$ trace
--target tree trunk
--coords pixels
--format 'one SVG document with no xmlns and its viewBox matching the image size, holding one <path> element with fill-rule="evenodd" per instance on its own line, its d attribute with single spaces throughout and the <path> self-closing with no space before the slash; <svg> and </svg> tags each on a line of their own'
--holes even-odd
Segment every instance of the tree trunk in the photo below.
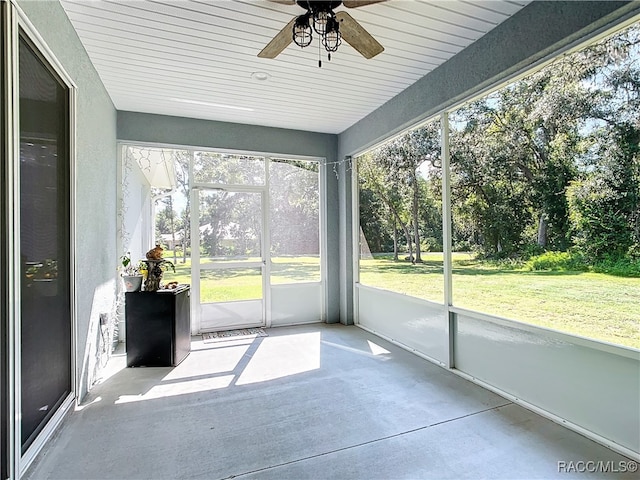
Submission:
<svg viewBox="0 0 640 480">
<path fill-rule="evenodd" d="M 396 222 L 394 220 L 393 225 L 393 232 L 394 252 L 394 261 L 398 261 L 398 231 Z"/>
<path fill-rule="evenodd" d="M 547 218 L 546 214 L 543 211 L 540 215 L 538 229 L 537 244 L 542 247 L 546 247 L 547 243 L 547 231 L 548 227 Z"/>
<path fill-rule="evenodd" d="M 413 249 L 412 242 L 412 238 L 411 233 L 407 225 L 402 224 L 403 230 L 404 230 L 407 242 L 407 246 L 408 252 L 409 253 L 408 260 L 414 263 Z"/>
<path fill-rule="evenodd" d="M 172 196 L 169 196 L 170 220 L 170 224 L 172 239 L 173 260 L 174 266 L 176 263 L 176 244 L 175 229 L 174 214 L 172 202 Z"/>
<path fill-rule="evenodd" d="M 422 263 L 420 245 L 419 222 L 419 187 L 417 177 L 414 171 L 413 176 L 413 190 L 412 211 L 413 223 L 415 247 L 416 254 L 415 259 L 415 263 Z"/>
<path fill-rule="evenodd" d="M 183 258 L 182 263 L 185 264 L 187 257 L 187 249 L 190 243 L 190 223 L 191 225 L 190 216 L 190 202 L 189 195 L 187 195 L 187 201 L 185 209 L 185 216 L 183 224 Z"/>
<path fill-rule="evenodd" d="M 382 200 L 386 203 L 390 210 L 395 220 L 394 223 L 394 247 L 396 257 L 397 255 L 397 250 L 396 227 L 396 222 L 401 225 L 405 233 L 407 240 L 407 244 L 409 252 L 409 257 L 410 261 L 413 261 L 413 255 L 411 243 L 411 235 L 407 226 L 403 222 L 398 212 L 393 205 L 380 189 L 376 189 L 376 191 Z"/>
</svg>

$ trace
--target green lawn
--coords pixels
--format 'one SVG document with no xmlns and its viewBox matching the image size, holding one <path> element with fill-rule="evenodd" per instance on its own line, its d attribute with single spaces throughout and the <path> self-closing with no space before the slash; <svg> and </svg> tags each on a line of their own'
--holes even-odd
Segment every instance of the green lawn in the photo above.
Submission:
<svg viewBox="0 0 640 480">
<path fill-rule="evenodd" d="M 619 277 L 591 272 L 533 272 L 503 268 L 476 260 L 469 254 L 455 253 L 453 259 L 453 285 L 454 305 L 482 312 L 624 345 L 640 348 L 640 279 Z M 361 259 L 360 280 L 362 284 L 385 289 L 441 303 L 444 298 L 442 253 L 426 253 L 423 264 L 413 265 L 405 261 L 395 262 L 388 258 Z M 207 302 L 261 298 L 262 286 L 259 269 L 253 268 L 203 271 L 201 287 L 202 301 Z M 319 259 L 315 257 L 279 257 L 272 260 L 272 285 L 305 281 L 320 281 Z M 182 283 L 190 283 L 190 259 L 184 265 L 179 258 L 175 273 L 165 272 L 164 281 L 176 280 Z"/>
<path fill-rule="evenodd" d="M 502 268 L 475 260 L 471 255 L 455 253 L 453 259 L 453 305 L 461 307 L 619 344 L 640 348 L 640 279 L 617 277 L 605 274 L 586 272 L 533 272 Z M 366 285 L 379 287 L 425 299 L 442 302 L 444 297 L 442 265 L 442 254 L 426 254 L 424 264 L 413 265 L 408 262 L 396 262 L 383 258 L 361 260 L 360 282 Z"/>
<path fill-rule="evenodd" d="M 262 280 L 260 268 L 234 268 L 221 270 L 207 270 L 202 272 L 200 293 L 202 302 L 218 302 L 262 298 Z M 272 259 L 271 274 L 271 284 L 282 284 L 302 282 L 315 282 L 320 281 L 320 264 L 319 257 L 278 257 Z M 175 273 L 168 271 L 163 276 L 163 282 L 176 281 L 183 283 L 191 283 L 191 262 L 189 258 L 184 264 L 181 259 L 177 260 Z M 208 259 L 201 259 L 201 263 L 205 263 Z M 168 255 L 163 258 L 172 259 Z M 254 261 L 259 261 L 259 259 L 248 259 Z"/>
</svg>

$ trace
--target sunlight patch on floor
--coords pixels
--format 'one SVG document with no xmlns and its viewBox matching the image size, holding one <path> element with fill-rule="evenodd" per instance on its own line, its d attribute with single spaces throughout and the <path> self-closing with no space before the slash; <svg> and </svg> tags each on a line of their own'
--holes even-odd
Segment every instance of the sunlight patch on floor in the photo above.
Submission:
<svg viewBox="0 0 640 480">
<path fill-rule="evenodd" d="M 243 385 L 276 379 L 313 370 L 320 368 L 320 344 L 321 336 L 320 332 L 264 338 L 247 366 L 237 381 L 235 385 Z"/>
<path fill-rule="evenodd" d="M 97 396 L 97 397 L 89 402 L 83 404 L 77 405 L 76 404 L 75 411 L 81 411 L 90 406 L 98 403 L 102 401 L 102 397 L 101 396 Z"/>
<path fill-rule="evenodd" d="M 379 355 L 390 354 L 390 352 L 384 348 L 377 344 L 369 340 L 367 340 L 367 342 L 371 351 L 371 353 L 375 355 Z"/>
<path fill-rule="evenodd" d="M 337 343 L 324 340 L 320 343 L 327 346 L 356 354 L 368 357 L 376 357 L 383 353 L 391 353 L 387 351 L 376 345 L 376 351 L 380 353 L 372 353 L 373 349 L 370 345 L 366 348 L 357 348 L 351 347 Z M 386 359 L 384 356 L 379 358 Z"/>
<path fill-rule="evenodd" d="M 224 342 L 211 347 L 206 350 L 200 350 L 197 352 L 192 352 L 180 365 L 175 368 L 164 377 L 162 381 L 167 381 L 207 375 L 213 375 L 231 372 L 235 370 L 243 357 L 250 348 L 250 344 L 231 346 L 227 346 Z"/>
<path fill-rule="evenodd" d="M 229 386 L 235 377 L 234 375 L 220 376 L 174 383 L 157 385 L 153 387 L 147 392 L 143 394 L 133 395 L 121 395 L 115 404 L 123 404 L 175 396 L 225 388 Z"/>
</svg>

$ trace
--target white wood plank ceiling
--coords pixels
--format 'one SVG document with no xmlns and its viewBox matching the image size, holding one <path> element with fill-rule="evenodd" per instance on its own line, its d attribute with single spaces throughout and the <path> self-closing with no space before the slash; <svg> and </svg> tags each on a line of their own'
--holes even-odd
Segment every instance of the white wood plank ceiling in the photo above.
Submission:
<svg viewBox="0 0 640 480">
<path fill-rule="evenodd" d="M 394 0 L 347 10 L 351 15 L 384 46 L 385 52 L 367 61 L 344 41 L 329 63 L 323 53 L 322 68 L 318 68 L 317 38 L 304 50 L 292 44 L 275 59 L 261 59 L 256 55 L 292 18 L 305 12 L 299 5 L 284 5 L 264 0 L 148 0 L 61 0 L 63 5 L 117 109 L 339 134 L 521 9 L 530 0 L 438 0 L 418 1 Z M 253 72 L 266 72 L 270 78 L 263 81 L 252 79 Z"/>
</svg>

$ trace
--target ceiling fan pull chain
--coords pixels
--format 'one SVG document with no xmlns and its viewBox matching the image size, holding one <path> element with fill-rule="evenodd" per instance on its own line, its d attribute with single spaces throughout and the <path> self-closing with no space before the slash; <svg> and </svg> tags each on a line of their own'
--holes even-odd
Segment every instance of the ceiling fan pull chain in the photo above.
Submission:
<svg viewBox="0 0 640 480">
<path fill-rule="evenodd" d="M 320 68 L 322 67 L 321 52 L 320 45 L 320 41 L 318 41 L 318 67 Z"/>
</svg>

